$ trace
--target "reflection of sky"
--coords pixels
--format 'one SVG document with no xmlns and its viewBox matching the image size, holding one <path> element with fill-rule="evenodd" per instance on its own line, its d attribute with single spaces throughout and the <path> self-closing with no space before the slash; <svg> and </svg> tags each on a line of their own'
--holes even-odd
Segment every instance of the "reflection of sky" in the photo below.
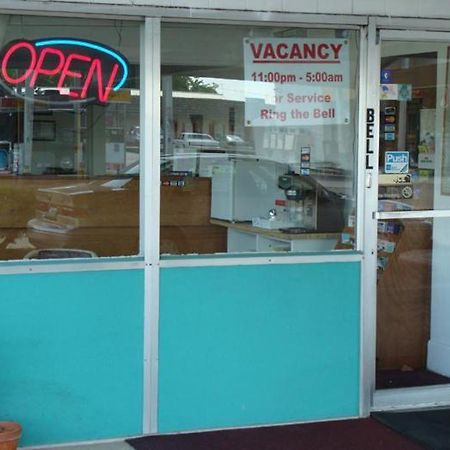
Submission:
<svg viewBox="0 0 450 450">
<path fill-rule="evenodd" d="M 198 78 L 205 83 L 211 84 L 214 83 L 218 85 L 217 92 L 227 100 L 240 101 L 244 102 L 246 97 L 249 98 L 257 98 L 264 99 L 268 103 L 274 103 L 275 85 L 274 83 L 262 82 L 257 82 L 245 80 L 238 80 L 214 78 L 203 78 Z"/>
</svg>

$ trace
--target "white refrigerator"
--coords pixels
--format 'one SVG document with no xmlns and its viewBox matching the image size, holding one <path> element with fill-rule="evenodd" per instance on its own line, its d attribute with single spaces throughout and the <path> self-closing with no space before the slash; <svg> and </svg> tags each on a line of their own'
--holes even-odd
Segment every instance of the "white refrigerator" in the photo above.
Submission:
<svg viewBox="0 0 450 450">
<path fill-rule="evenodd" d="M 288 165 L 272 161 L 257 159 L 244 159 L 230 158 L 219 162 L 212 168 L 212 185 L 211 214 L 212 218 L 236 222 L 249 221 L 257 217 L 267 217 L 270 209 L 274 208 L 276 199 L 285 200 L 284 191 L 278 187 L 278 177 L 288 172 Z"/>
</svg>

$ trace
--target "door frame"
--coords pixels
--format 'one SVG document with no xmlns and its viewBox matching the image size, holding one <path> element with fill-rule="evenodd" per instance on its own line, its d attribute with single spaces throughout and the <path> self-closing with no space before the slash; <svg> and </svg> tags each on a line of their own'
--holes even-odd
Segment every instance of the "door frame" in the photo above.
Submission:
<svg viewBox="0 0 450 450">
<path fill-rule="evenodd" d="M 375 385 L 376 363 L 376 343 L 377 249 L 377 220 L 382 219 L 404 219 L 450 217 L 450 210 L 378 212 L 378 170 L 379 148 L 379 93 L 381 61 L 381 41 L 397 40 L 433 42 L 442 41 L 450 41 L 450 32 L 442 32 L 442 21 L 423 21 L 419 19 L 386 21 L 379 18 L 370 18 L 368 30 L 367 90 L 366 95 L 367 112 L 365 129 L 366 141 L 365 151 L 366 163 L 364 182 L 364 254 L 362 312 L 362 344 L 364 348 L 362 384 L 363 397 L 371 399 L 369 411 L 395 410 L 450 405 L 450 385 L 445 385 L 376 390 Z M 450 30 L 447 22 L 447 29 Z"/>
</svg>

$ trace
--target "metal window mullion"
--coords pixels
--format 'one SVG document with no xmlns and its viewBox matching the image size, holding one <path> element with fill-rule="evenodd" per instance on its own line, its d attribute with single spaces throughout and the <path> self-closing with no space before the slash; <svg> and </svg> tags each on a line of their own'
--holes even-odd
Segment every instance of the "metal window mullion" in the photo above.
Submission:
<svg viewBox="0 0 450 450">
<path fill-rule="evenodd" d="M 364 182 L 366 138 L 365 133 L 365 125 L 367 102 L 366 103 L 367 79 L 367 28 L 363 27 L 360 32 L 359 72 L 358 101 L 358 125 L 357 129 L 358 137 L 358 144 L 356 162 L 357 173 L 356 171 L 357 186 L 356 197 L 357 195 L 356 222 L 355 230 L 356 232 L 356 251 L 362 251 L 364 246 L 363 236 L 364 237 L 363 227 L 364 225 Z"/>
<path fill-rule="evenodd" d="M 444 218 L 450 218 L 450 210 L 418 210 L 416 211 L 404 211 L 382 212 L 376 212 L 374 215 L 375 219 L 380 220 L 411 219 Z"/>
<path fill-rule="evenodd" d="M 369 167 L 365 168 L 364 191 L 364 260 L 362 273 L 363 293 L 361 300 L 361 394 L 360 411 L 363 416 L 369 415 L 375 389 L 376 332 L 376 275 L 377 253 L 377 224 L 372 212 L 377 210 L 379 139 L 379 94 L 380 52 L 379 38 L 375 20 L 370 20 L 368 30 L 367 73 L 367 85 L 366 96 L 367 108 L 374 109 L 374 118 L 373 137 L 370 145 L 373 152 L 369 154 Z M 364 123 L 363 131 L 366 139 L 366 127 Z"/>
<path fill-rule="evenodd" d="M 357 24 L 340 20 L 339 22 L 331 22 L 325 17 L 321 15 L 321 20 L 315 21 L 310 17 L 301 21 L 297 20 L 280 20 L 264 21 L 252 19 L 252 20 L 239 19 L 237 15 L 233 18 L 228 17 L 220 20 L 219 25 L 237 25 L 263 27 L 268 27 L 291 26 L 296 28 L 323 29 L 328 29 L 359 30 L 363 26 L 367 26 L 367 19 L 358 20 Z M 216 13 L 212 19 L 209 14 L 208 18 L 200 18 L 191 16 L 187 17 L 171 16 L 163 15 L 162 20 L 164 23 L 199 24 L 218 24 L 218 19 Z M 214 10 L 217 14 L 217 10 Z"/>
<path fill-rule="evenodd" d="M 450 41 L 450 33 L 448 32 L 437 31 L 405 30 L 380 30 L 380 36 L 381 40 L 386 41 L 424 41 L 431 42 Z"/>
<path fill-rule="evenodd" d="M 356 162 L 357 171 L 356 173 L 357 187 L 356 222 L 355 226 L 356 240 L 356 250 L 361 252 L 364 248 L 364 217 L 365 191 L 364 187 L 365 173 L 365 156 L 366 142 L 365 125 L 367 102 L 366 96 L 367 88 L 367 70 L 368 48 L 368 32 L 367 27 L 363 27 L 360 32 L 359 71 L 358 110 L 358 144 Z M 364 340 L 360 338 L 360 360 L 359 389 L 360 393 L 359 408 L 359 415 L 364 416 L 370 404 L 370 398 L 366 393 L 364 387 L 365 366 L 363 356 L 365 352 L 364 345 Z M 360 330 L 362 330 L 364 321 L 363 306 L 365 303 L 361 300 L 360 309 Z M 363 299 L 364 288 L 363 279 L 361 275 L 360 288 L 360 300 Z M 363 272 L 364 260 L 361 269 L 361 273 Z"/>
<path fill-rule="evenodd" d="M 362 262 L 363 256 L 359 253 L 347 252 L 343 253 L 335 252 L 331 252 L 327 254 L 307 254 L 287 256 L 280 257 L 276 256 L 271 257 L 266 255 L 240 257 L 214 258 L 201 257 L 181 259 L 163 259 L 160 263 L 161 267 L 166 268 L 193 267 L 216 267 L 237 266 L 260 265 L 310 264 L 335 263 Z"/>
<path fill-rule="evenodd" d="M 143 244 L 145 264 L 144 332 L 143 423 L 143 433 L 157 433 L 158 377 L 158 355 L 159 315 L 159 284 L 160 196 L 159 188 L 160 180 L 160 31 L 160 19 L 146 18 L 142 34 L 142 50 L 141 63 L 143 67 L 143 90 L 141 98 L 141 138 L 143 142 L 143 160 L 141 172 L 143 179 L 144 200 L 143 215 Z"/>
<path fill-rule="evenodd" d="M 441 31 L 445 32 L 450 29 L 450 20 L 446 19 L 426 18 L 425 17 L 419 18 L 412 18 L 380 17 L 374 17 L 373 19 L 379 28 L 383 28 L 383 34 L 391 30 L 405 30 L 413 32 L 416 31 Z M 382 39 L 385 39 L 384 35 Z"/>
</svg>

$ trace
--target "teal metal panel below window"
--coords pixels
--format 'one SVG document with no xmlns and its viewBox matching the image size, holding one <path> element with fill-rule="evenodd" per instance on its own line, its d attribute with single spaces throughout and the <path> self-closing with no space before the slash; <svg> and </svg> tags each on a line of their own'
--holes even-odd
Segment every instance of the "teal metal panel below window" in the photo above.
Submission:
<svg viewBox="0 0 450 450">
<path fill-rule="evenodd" d="M 359 415 L 360 262 L 355 262 L 288 265 L 228 266 L 161 269 L 158 432 L 164 432 L 283 423 Z"/>
<path fill-rule="evenodd" d="M 0 276 L 0 419 L 19 421 L 24 429 L 21 445 L 34 445 L 117 437 L 142 433 L 143 337 L 143 318 L 144 278 L 142 270 L 106 271 Z"/>
</svg>

